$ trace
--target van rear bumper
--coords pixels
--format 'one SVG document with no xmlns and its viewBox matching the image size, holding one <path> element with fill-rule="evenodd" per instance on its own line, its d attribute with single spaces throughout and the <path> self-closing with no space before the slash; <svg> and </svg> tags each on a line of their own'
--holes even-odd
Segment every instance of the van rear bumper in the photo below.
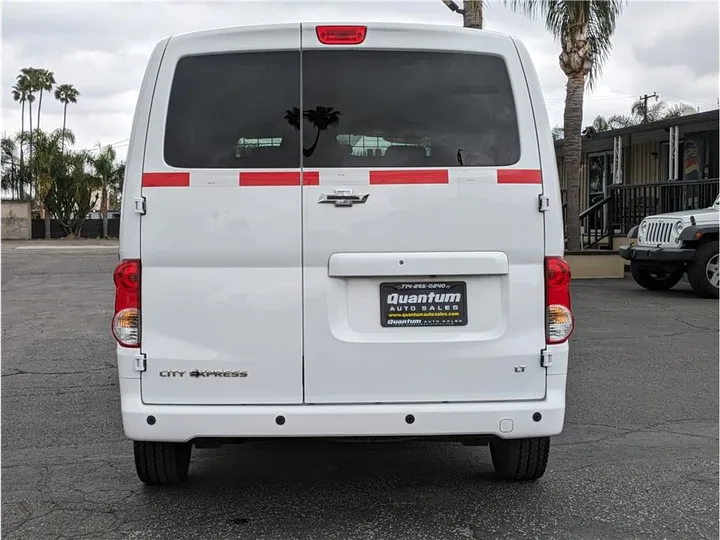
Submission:
<svg viewBox="0 0 720 540">
<path fill-rule="evenodd" d="M 141 379 L 120 378 L 120 385 L 123 423 L 126 436 L 134 441 L 185 442 L 198 438 L 334 437 L 489 435 L 508 438 L 552 436 L 561 433 L 564 424 L 566 374 L 547 375 L 547 390 L 545 399 L 534 401 L 457 403 L 371 404 L 334 405 L 256 405 L 248 406 L 146 405 L 141 402 Z M 414 422 L 410 424 L 405 420 L 408 415 L 414 416 Z M 284 424 L 278 425 L 277 416 L 284 416 Z M 538 412 L 542 417 L 538 422 L 532 418 Z M 155 417 L 152 426 L 148 421 L 149 416 Z"/>
</svg>

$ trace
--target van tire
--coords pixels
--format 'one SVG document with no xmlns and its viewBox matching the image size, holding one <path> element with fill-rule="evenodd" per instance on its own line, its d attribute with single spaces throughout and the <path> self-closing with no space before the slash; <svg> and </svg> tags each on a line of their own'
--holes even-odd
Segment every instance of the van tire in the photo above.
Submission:
<svg viewBox="0 0 720 540">
<path fill-rule="evenodd" d="M 648 290 L 668 290 L 675 286 L 681 280 L 685 268 L 681 267 L 672 272 L 663 274 L 658 274 L 648 269 L 647 267 L 631 261 L 631 274 L 635 282 L 642 287 Z"/>
<path fill-rule="evenodd" d="M 718 298 L 718 287 L 711 282 L 708 276 L 708 266 L 712 264 L 717 268 L 719 244 L 718 241 L 709 241 L 703 243 L 698 246 L 692 260 L 688 265 L 687 274 L 692 288 L 696 295 L 705 298 Z"/>
<path fill-rule="evenodd" d="M 542 477 L 545 472 L 549 456 L 550 440 L 549 437 L 514 439 L 502 439 L 490 441 L 490 448 L 492 460 L 496 475 L 503 480 L 516 481 L 533 481 Z"/>
<path fill-rule="evenodd" d="M 191 445 L 186 443 L 150 442 L 134 441 L 134 456 L 137 474 L 142 482 L 149 485 L 169 485 L 181 483 L 186 481 L 189 468 L 191 453 Z"/>
</svg>

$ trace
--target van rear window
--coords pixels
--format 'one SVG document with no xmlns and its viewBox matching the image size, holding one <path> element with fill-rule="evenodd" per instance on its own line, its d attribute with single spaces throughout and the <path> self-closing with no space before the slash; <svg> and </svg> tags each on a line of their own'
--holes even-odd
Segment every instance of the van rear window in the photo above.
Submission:
<svg viewBox="0 0 720 540">
<path fill-rule="evenodd" d="M 303 118 L 298 107 L 300 91 L 299 52 L 240 53 L 184 57 L 177 66 L 169 103 L 164 146 L 165 160 L 171 166 L 187 168 L 295 168 L 300 166 L 300 125 L 303 133 L 303 166 L 312 168 L 335 167 L 408 167 L 505 166 L 514 164 L 521 158 L 515 102 L 505 62 L 500 57 L 481 54 L 416 51 L 341 50 L 313 50 L 303 52 Z"/>
<path fill-rule="evenodd" d="M 164 158 L 168 165 L 181 168 L 300 168 L 299 133 L 285 118 L 298 107 L 300 92 L 300 51 L 269 51 L 262 52 L 201 55 L 183 57 L 177 63 L 169 100 L 164 141 Z"/>
<path fill-rule="evenodd" d="M 351 167 L 504 166 L 516 163 L 521 155 L 515 103 L 505 61 L 497 56 L 448 52 L 349 50 L 312 50 L 303 53 L 303 97 L 305 112 L 304 144 L 305 167 Z"/>
</svg>

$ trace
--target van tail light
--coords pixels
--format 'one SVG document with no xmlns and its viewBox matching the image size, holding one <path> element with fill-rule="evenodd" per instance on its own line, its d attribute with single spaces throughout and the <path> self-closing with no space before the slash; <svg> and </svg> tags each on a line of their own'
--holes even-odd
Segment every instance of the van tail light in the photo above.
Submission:
<svg viewBox="0 0 720 540">
<path fill-rule="evenodd" d="M 320 43 L 331 45 L 356 45 L 362 43 L 365 39 L 367 31 L 367 27 L 363 26 L 318 26 L 316 29 L 317 36 Z"/>
<path fill-rule="evenodd" d="M 547 344 L 559 344 L 568 340 L 574 329 L 574 320 L 571 308 L 571 297 L 570 293 L 571 271 L 567 262 L 562 257 L 545 257 L 546 311 L 546 338 Z"/>
<path fill-rule="evenodd" d="M 116 291 L 115 296 L 115 308 L 112 323 L 112 334 L 121 346 L 135 348 L 140 347 L 140 289 L 141 267 L 139 260 L 124 260 L 116 267 L 113 277 Z"/>
</svg>

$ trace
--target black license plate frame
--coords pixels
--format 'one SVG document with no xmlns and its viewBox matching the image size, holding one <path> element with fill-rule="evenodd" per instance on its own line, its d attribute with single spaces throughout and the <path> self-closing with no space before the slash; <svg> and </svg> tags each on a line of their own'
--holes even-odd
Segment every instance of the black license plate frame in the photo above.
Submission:
<svg viewBox="0 0 720 540">
<path fill-rule="evenodd" d="M 379 286 L 381 327 L 389 328 L 448 327 L 460 327 L 468 325 L 467 282 L 463 281 L 433 281 L 382 282 Z"/>
</svg>

